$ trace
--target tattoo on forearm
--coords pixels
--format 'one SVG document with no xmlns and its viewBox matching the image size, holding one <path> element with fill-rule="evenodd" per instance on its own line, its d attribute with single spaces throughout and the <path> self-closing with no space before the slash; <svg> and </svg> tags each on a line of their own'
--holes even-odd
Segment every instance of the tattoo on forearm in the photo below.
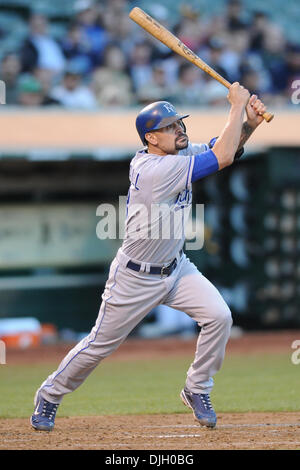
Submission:
<svg viewBox="0 0 300 470">
<path fill-rule="evenodd" d="M 243 123 L 240 140 L 238 150 L 243 147 L 246 142 L 249 138 L 253 132 L 255 130 L 246 122 Z"/>
</svg>

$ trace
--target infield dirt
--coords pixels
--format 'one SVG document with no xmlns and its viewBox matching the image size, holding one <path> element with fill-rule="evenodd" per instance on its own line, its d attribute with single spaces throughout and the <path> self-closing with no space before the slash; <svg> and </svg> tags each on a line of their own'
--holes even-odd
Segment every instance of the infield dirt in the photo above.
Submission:
<svg viewBox="0 0 300 470">
<path fill-rule="evenodd" d="M 57 417 L 55 430 L 51 433 L 37 432 L 30 427 L 29 419 L 2 419 L 0 433 L 0 449 L 13 450 L 171 450 L 229 450 L 274 449 L 293 450 L 300 449 L 300 412 L 258 413 L 218 413 L 218 424 L 214 430 L 201 427 L 194 422 L 192 413 L 185 414 L 97 416 L 61 418 Z M 262 352 L 292 352 L 291 345 L 295 339 L 300 339 L 300 331 L 293 331 L 282 333 L 250 333 L 229 341 L 226 354 L 248 354 Z M 127 340 L 108 360 L 117 360 L 128 359 L 142 355 L 147 358 L 178 354 L 182 352 L 193 355 L 196 340 L 186 341 L 179 341 L 175 337 L 164 340 Z M 70 349 L 70 345 L 61 345 L 22 351 L 8 351 L 9 363 L 37 363 L 59 360 Z"/>
</svg>

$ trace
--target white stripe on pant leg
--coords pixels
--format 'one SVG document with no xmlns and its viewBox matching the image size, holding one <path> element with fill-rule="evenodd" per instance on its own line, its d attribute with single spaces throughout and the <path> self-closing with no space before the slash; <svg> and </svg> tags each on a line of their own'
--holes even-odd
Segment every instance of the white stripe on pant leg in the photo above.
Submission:
<svg viewBox="0 0 300 470">
<path fill-rule="evenodd" d="M 189 261 L 184 255 L 181 262 L 169 294 L 166 298 L 164 303 L 169 306 L 185 312 L 198 323 L 202 330 L 199 335 L 197 345 L 194 362 L 189 369 L 187 376 L 186 385 L 192 393 L 209 393 L 213 386 L 213 381 L 212 377 L 220 368 L 224 359 L 225 347 L 229 338 L 231 323 L 232 325 L 231 313 L 220 293 L 213 284 L 200 273 L 194 264 Z"/>
<path fill-rule="evenodd" d="M 61 368 L 59 367 L 55 372 L 50 375 L 42 385 L 40 389 L 43 390 L 42 395 L 45 399 L 52 400 L 53 403 L 58 403 L 61 401 L 64 394 L 69 393 L 77 388 L 82 382 L 86 377 L 82 381 L 82 378 L 76 387 L 71 389 L 65 389 L 63 394 L 61 393 L 57 396 L 53 395 L 53 390 L 48 389 L 54 387 L 54 383 L 56 380 L 66 369 L 78 355 L 86 350 L 95 341 L 97 336 L 99 332 L 104 318 L 106 313 L 106 307 L 107 301 L 111 299 L 112 295 L 101 305 L 100 312 L 103 304 L 104 306 L 103 313 L 101 319 L 97 328 L 95 332 L 94 338 L 87 342 L 86 346 L 82 347 L 85 343 L 87 339 L 93 333 L 94 327 L 90 334 L 86 337 L 71 350 L 59 365 L 63 367 Z M 97 362 L 88 371 L 86 368 L 86 364 L 84 367 L 86 371 L 86 376 L 90 374 L 99 363 L 101 360 L 101 356 Z M 111 293 L 116 284 L 116 276 L 119 268 L 119 264 L 116 268 L 114 275 L 114 282 L 110 290 Z M 49 380 L 52 383 L 48 383 Z M 65 364 L 66 360 L 68 362 Z"/>
<path fill-rule="evenodd" d="M 226 345 L 229 339 L 232 322 L 231 313 L 224 301 L 223 314 L 218 317 L 213 319 L 210 323 L 203 325 L 198 338 L 195 359 L 188 370 L 186 384 L 187 388 L 194 393 L 210 393 L 214 384 L 213 377 L 220 369 L 223 363 Z"/>
<path fill-rule="evenodd" d="M 61 363 L 57 371 L 48 378 L 43 384 L 43 396 L 51 402 L 60 402 L 65 393 L 69 393 L 79 386 L 102 359 L 110 354 L 124 341 L 135 326 L 155 307 L 162 301 L 166 293 L 166 283 L 158 276 L 154 276 L 143 273 L 132 272 L 126 268 L 120 266 L 119 271 L 110 275 L 108 285 L 111 291 L 111 297 L 108 288 L 105 292 L 98 319 L 96 324 L 90 335 L 82 340 Z M 113 274 L 116 276 L 113 283 Z"/>
</svg>

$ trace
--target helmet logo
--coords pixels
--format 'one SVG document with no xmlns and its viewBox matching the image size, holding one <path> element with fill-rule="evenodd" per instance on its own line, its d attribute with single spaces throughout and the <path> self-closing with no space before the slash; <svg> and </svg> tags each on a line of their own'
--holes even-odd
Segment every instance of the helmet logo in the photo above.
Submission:
<svg viewBox="0 0 300 470">
<path fill-rule="evenodd" d="M 174 107 L 169 103 L 167 103 L 163 105 L 165 109 L 169 112 L 167 113 L 171 113 L 173 112 L 174 114 L 175 110 Z"/>
</svg>

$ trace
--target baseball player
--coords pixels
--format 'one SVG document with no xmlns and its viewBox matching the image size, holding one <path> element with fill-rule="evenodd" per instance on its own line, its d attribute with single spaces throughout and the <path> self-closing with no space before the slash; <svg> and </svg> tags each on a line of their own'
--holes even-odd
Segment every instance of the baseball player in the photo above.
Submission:
<svg viewBox="0 0 300 470">
<path fill-rule="evenodd" d="M 35 396 L 35 408 L 31 418 L 33 429 L 48 431 L 53 430 L 56 411 L 64 396 L 78 388 L 102 360 L 116 350 L 138 323 L 157 305 L 163 304 L 185 312 L 201 327 L 194 360 L 187 373 L 186 382 L 180 395 L 184 404 L 192 409 L 195 418 L 201 425 L 213 428 L 216 424 L 217 418 L 210 400 L 210 393 L 213 387 L 213 377 L 222 365 L 232 322 L 230 310 L 214 285 L 200 273 L 183 252 L 185 215 L 191 208 L 193 183 L 232 164 L 243 152 L 243 146 L 253 131 L 263 120 L 262 115 L 265 111 L 265 105 L 236 81 L 229 89 L 228 100 L 231 105 L 227 122 L 220 135 L 208 144 L 193 144 L 189 141 L 183 121 L 189 115 L 179 115 L 172 104 L 165 101 L 155 102 L 145 107 L 137 116 L 136 127 L 144 147 L 137 152 L 130 165 L 130 186 L 128 192 L 126 226 L 124 241 L 111 264 L 97 320 L 89 335 L 77 344 L 66 356 L 55 371 L 42 383 Z M 160 227 L 162 221 L 168 221 L 171 228 L 169 237 L 161 236 Z"/>
</svg>

